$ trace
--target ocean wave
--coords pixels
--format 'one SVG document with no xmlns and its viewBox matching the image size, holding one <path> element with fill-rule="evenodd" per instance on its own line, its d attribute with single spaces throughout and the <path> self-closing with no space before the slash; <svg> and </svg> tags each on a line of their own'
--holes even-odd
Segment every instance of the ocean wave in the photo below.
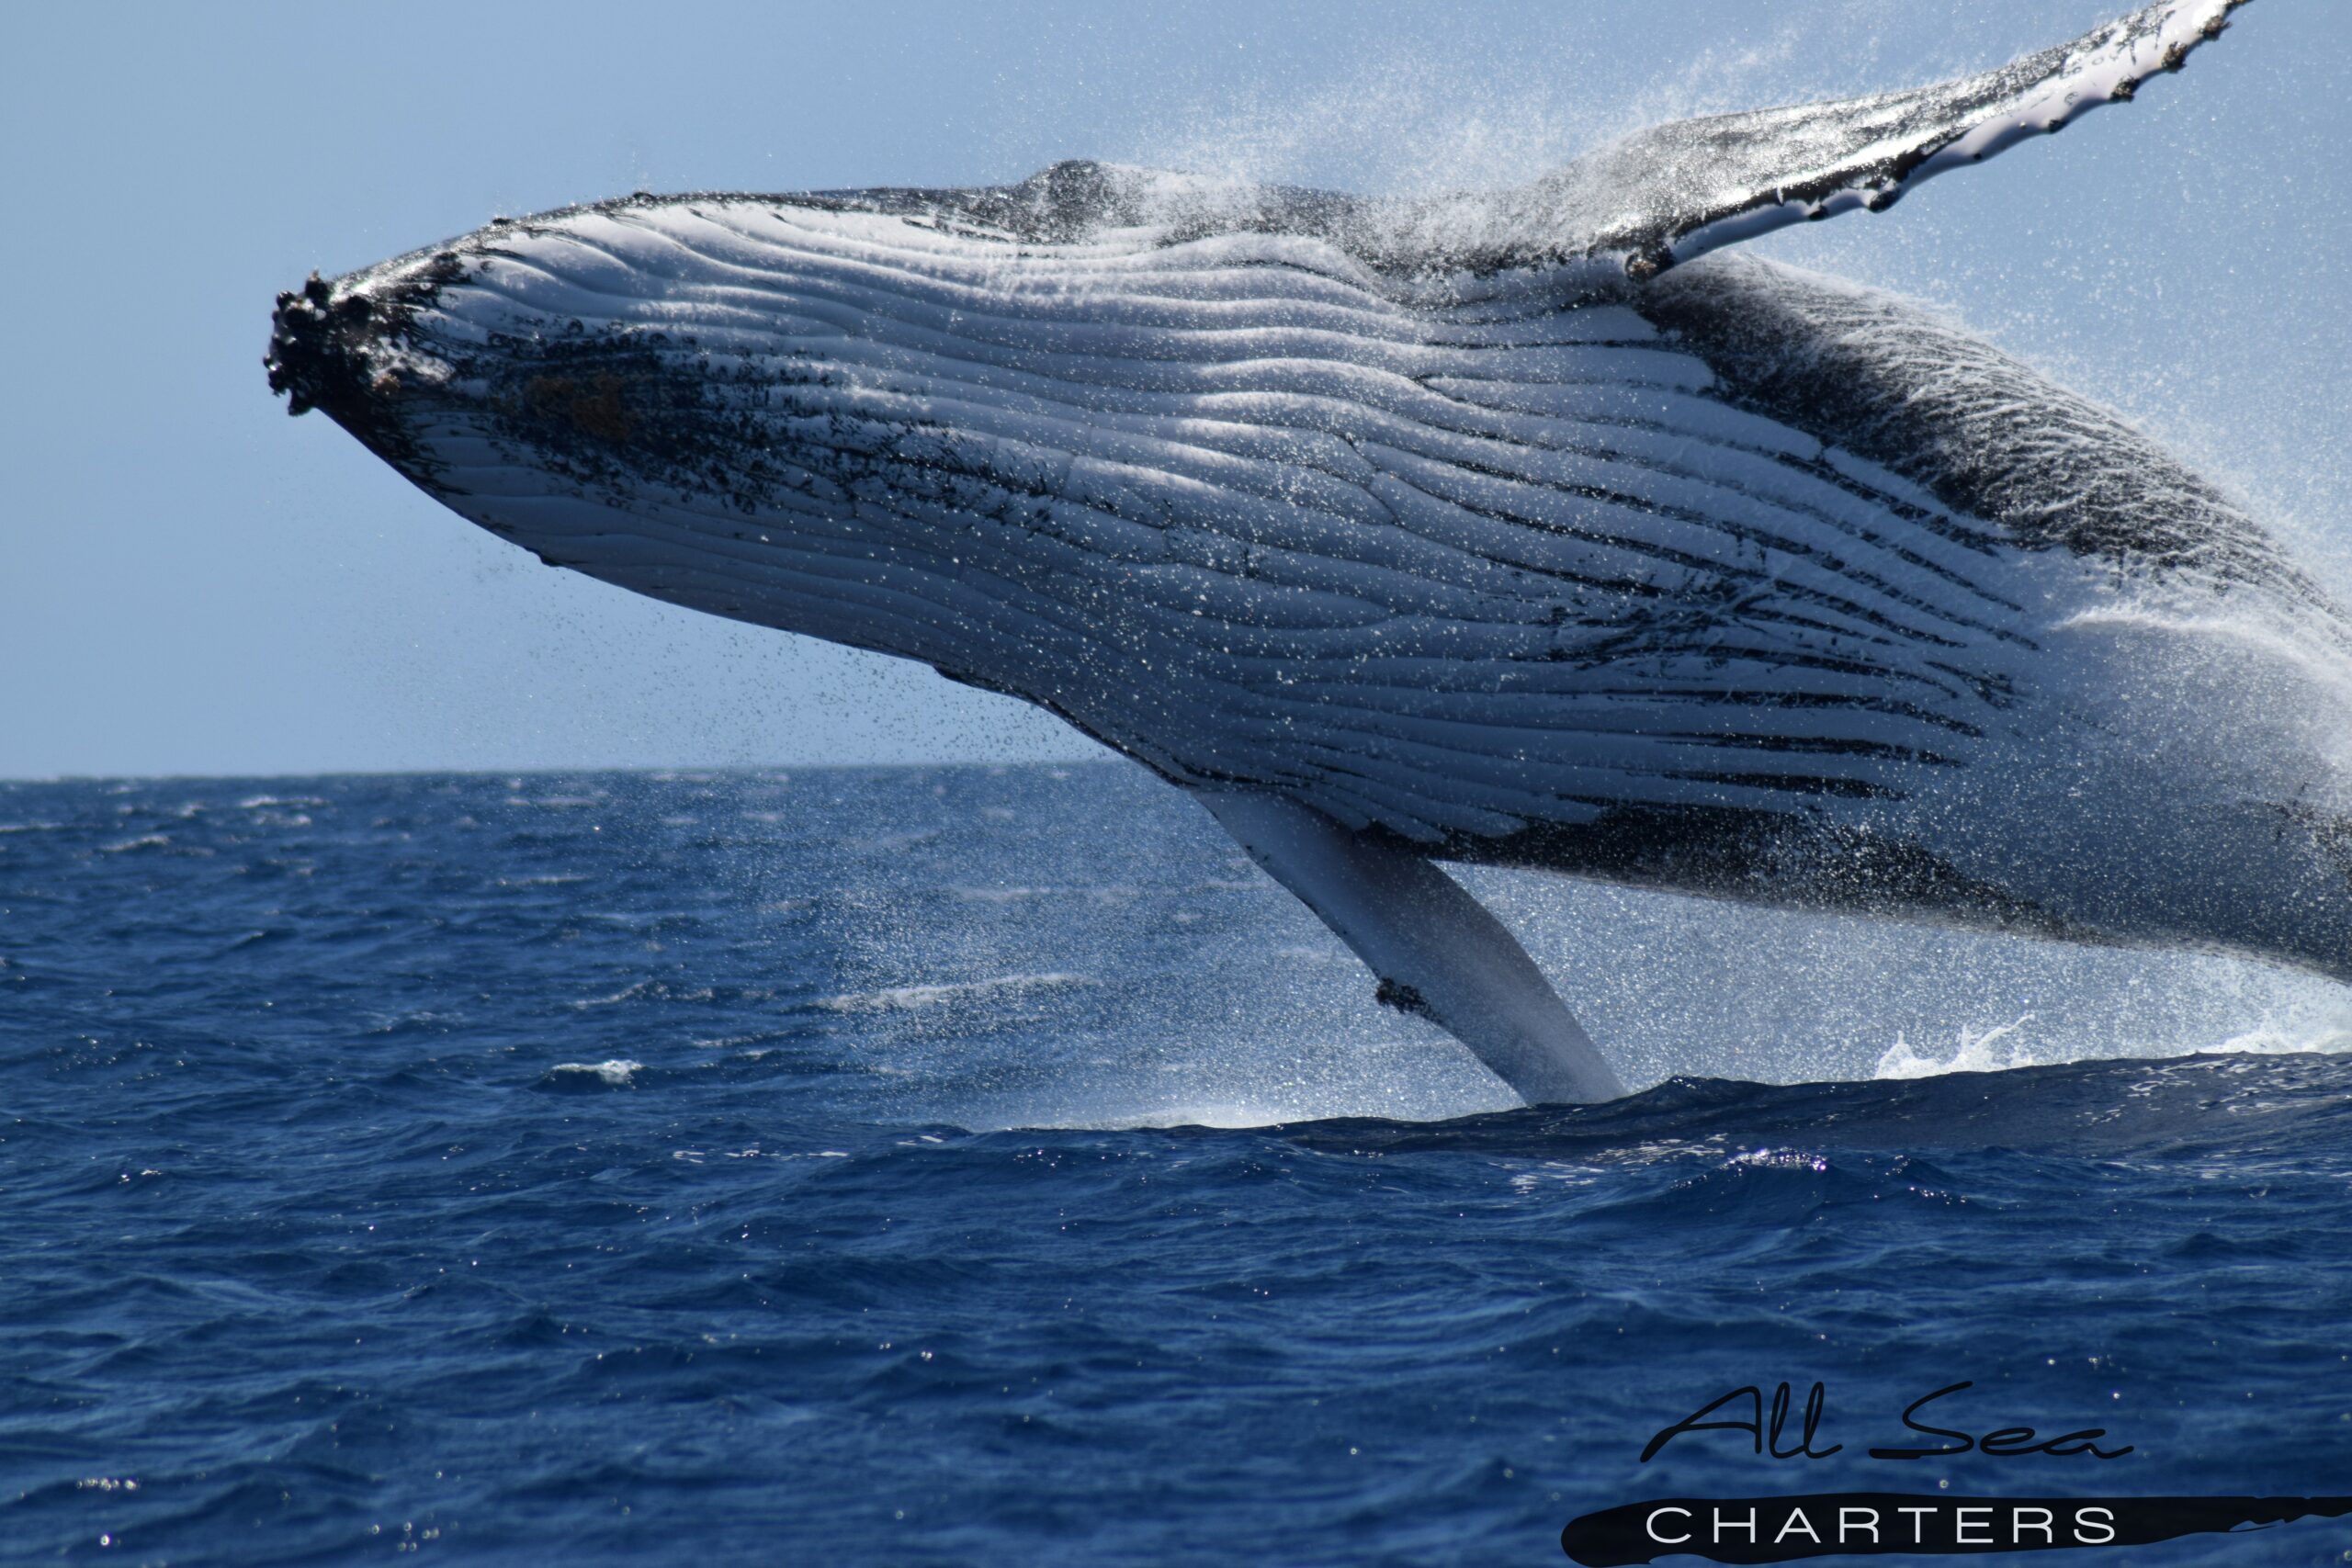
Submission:
<svg viewBox="0 0 2352 1568">
<path fill-rule="evenodd" d="M 2352 1054 L 2217 1052 L 2159 1059 L 2122 1058 L 1792 1085 L 1679 1077 L 1618 1100 L 1595 1105 L 1533 1107 L 1429 1123 L 1347 1119 L 1299 1125 L 1287 1134 L 1313 1145 L 1386 1151 L 1440 1147 L 1608 1161 L 1648 1156 L 1675 1160 L 1711 1147 L 1731 1159 L 1763 1150 L 1815 1157 L 1822 1151 L 1861 1148 L 1913 1155 L 1926 1150 L 2018 1150 L 2081 1157 L 2263 1157 L 2308 1135 L 2329 1142 L 2352 1104 Z"/>
<path fill-rule="evenodd" d="M 660 978 L 649 977 L 637 980 L 610 994 L 572 1000 L 565 1005 L 575 1010 L 590 1010 L 643 1001 L 707 1003 L 717 999 L 718 992 L 711 987 L 675 986 Z"/>
</svg>

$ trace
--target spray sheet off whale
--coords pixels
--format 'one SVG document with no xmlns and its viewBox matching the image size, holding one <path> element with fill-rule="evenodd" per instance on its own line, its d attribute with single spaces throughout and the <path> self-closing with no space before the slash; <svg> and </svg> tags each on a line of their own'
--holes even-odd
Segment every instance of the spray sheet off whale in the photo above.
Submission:
<svg viewBox="0 0 2352 1568">
<path fill-rule="evenodd" d="M 1764 902 L 2253 955 L 2352 979 L 2352 626 L 2253 519 L 2119 420 L 1915 306 L 1720 249 L 1782 224 L 1868 208 L 2134 93 L 2218 33 L 2240 0 L 2171 0 L 1985 74 L 1910 91 L 1653 127 L 1516 190 L 1375 199 L 1073 162 L 1006 187 L 625 198 L 512 221 L 280 298 L 268 367 L 295 413 L 319 407 L 438 501 L 551 563 L 692 608 L 903 656 L 1040 705 L 1189 791 L 1371 966 L 1380 999 L 1433 1018 L 1531 1101 L 1612 1097 L 1620 1083 L 1522 949 L 1436 862 L 1487 862 Z"/>
</svg>

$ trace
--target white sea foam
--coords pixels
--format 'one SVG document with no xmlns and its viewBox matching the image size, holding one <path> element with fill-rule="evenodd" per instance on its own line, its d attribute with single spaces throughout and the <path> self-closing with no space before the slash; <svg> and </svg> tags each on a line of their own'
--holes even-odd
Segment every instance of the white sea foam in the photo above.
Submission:
<svg viewBox="0 0 2352 1568">
<path fill-rule="evenodd" d="M 2208 1048 L 2209 1053 L 2236 1055 L 2273 1055 L 2307 1053 L 2338 1053 L 2352 1051 L 2352 1017 L 2340 1016 L 2315 1025 L 2290 1027 L 2267 1019 L 2254 1027 Z"/>
<path fill-rule="evenodd" d="M 1724 1161 L 1724 1168 L 1747 1168 L 1775 1169 L 1794 1169 L 1825 1172 L 1829 1168 L 1827 1158 L 1820 1154 L 1794 1148 L 1758 1148 L 1732 1155 Z"/>
<path fill-rule="evenodd" d="M 1994 1072 L 2030 1066 L 2060 1065 L 2083 1058 L 2082 1053 L 2059 1041 L 2038 1043 L 2028 1037 L 2027 1027 L 2036 1017 L 2029 1011 L 2010 1022 L 1979 1032 L 1962 1025 L 1954 1052 L 1947 1058 L 1926 1054 L 1900 1035 L 1880 1058 L 1872 1076 L 1881 1080 L 1917 1078 L 1958 1072 Z M 2278 1055 L 2352 1051 L 2352 1014 L 2338 1012 L 2285 1019 L 2266 1015 L 2258 1023 L 2217 1041 L 2185 1040 L 2165 1046 L 2152 1045 L 2130 1054 L 2165 1056 L 2199 1053 L 2216 1055 Z"/>
<path fill-rule="evenodd" d="M 573 1074 L 591 1075 L 612 1087 L 632 1087 L 634 1074 L 645 1065 L 633 1059 L 613 1058 L 598 1063 L 560 1063 L 549 1069 L 549 1077 Z"/>
<path fill-rule="evenodd" d="M 617 991 L 603 996 L 575 1000 L 566 1005 L 576 1010 L 613 1006 L 650 998 L 673 1001 L 706 1002 L 713 1000 L 717 994 L 711 987 L 688 987 L 673 988 L 662 979 L 648 977 L 634 982 Z"/>
<path fill-rule="evenodd" d="M 1124 1128 L 1168 1128 L 1190 1126 L 1218 1128 L 1245 1128 L 1262 1127 L 1301 1119 L 1294 1112 L 1273 1104 L 1247 1100 L 1191 1103 L 1150 1110 L 1130 1117 L 1102 1121 L 1092 1119 L 1066 1124 L 1074 1125 L 1104 1125 Z"/>
<path fill-rule="evenodd" d="M 1879 1079 L 1908 1079 L 1958 1072 L 1997 1071 L 2035 1064 L 2013 1036 L 2035 1017 L 2029 1011 L 2008 1023 L 1978 1032 L 1961 1026 L 1956 1052 L 1949 1059 L 1923 1055 L 1900 1034 L 1880 1059 L 1872 1076 Z"/>
</svg>

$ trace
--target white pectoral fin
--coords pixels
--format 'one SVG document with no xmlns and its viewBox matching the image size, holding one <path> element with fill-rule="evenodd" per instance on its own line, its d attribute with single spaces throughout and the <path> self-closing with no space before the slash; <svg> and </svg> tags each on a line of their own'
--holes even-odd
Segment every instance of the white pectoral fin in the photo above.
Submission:
<svg viewBox="0 0 2352 1568">
<path fill-rule="evenodd" d="M 2219 34 L 2243 0 L 2156 0 L 2078 39 L 1978 74 L 1900 92 L 1669 122 L 1637 132 L 1503 198 L 1519 215 L 1519 249 L 1536 254 L 1544 245 L 1558 255 L 1624 254 L 1634 277 L 1785 225 L 1860 208 L 1878 210 L 1936 174 L 1976 164 L 2026 139 L 2057 131 L 2097 106 L 2129 99 L 2150 76 L 2179 69 L 2190 51 Z"/>
<path fill-rule="evenodd" d="M 1601 1100 L 1621 1097 L 1627 1091 L 1533 963 L 1504 926 L 1438 865 L 1408 849 L 1360 835 L 1318 812 L 1270 793 L 1201 789 L 1195 795 L 1257 863 L 1298 897 L 1374 971 L 1383 1001 L 1428 1016 L 1460 1040 L 1529 1103 Z"/>
</svg>

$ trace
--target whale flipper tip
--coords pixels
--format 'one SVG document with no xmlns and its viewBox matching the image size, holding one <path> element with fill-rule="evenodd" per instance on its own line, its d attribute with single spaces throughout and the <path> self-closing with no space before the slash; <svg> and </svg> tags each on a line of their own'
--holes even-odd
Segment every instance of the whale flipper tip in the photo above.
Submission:
<svg viewBox="0 0 2352 1568">
<path fill-rule="evenodd" d="M 1372 970 L 1380 1004 L 1429 1020 L 1451 1032 L 1528 1103 L 1589 1102 L 1621 1098 L 1626 1089 L 1515 939 L 1489 911 L 1426 856 L 1376 836 L 1357 833 L 1308 807 L 1266 791 L 1200 790 L 1195 795 L 1257 863 L 1305 903 Z"/>
</svg>

